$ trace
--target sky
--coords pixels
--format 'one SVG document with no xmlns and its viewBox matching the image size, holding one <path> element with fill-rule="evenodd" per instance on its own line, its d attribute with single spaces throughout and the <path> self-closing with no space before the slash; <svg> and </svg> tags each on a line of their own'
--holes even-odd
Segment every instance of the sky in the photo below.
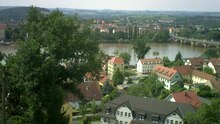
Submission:
<svg viewBox="0 0 220 124">
<path fill-rule="evenodd" d="M 220 12 L 220 0 L 0 0 L 0 6 L 29 6 L 33 5 L 38 7 L 53 8 L 65 8 L 84 9 L 102 9 L 123 10 L 147 10 L 168 11 L 207 11 Z"/>
</svg>

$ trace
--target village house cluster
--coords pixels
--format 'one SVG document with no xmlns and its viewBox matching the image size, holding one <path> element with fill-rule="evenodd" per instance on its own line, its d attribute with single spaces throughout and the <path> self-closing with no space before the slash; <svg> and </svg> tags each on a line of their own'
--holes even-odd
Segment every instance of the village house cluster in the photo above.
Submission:
<svg viewBox="0 0 220 124">
<path fill-rule="evenodd" d="M 157 80 L 163 84 L 165 89 L 170 90 L 175 85 L 182 83 L 186 91 L 182 92 L 178 92 L 170 94 L 164 101 L 158 100 L 154 98 L 146 98 L 127 95 L 124 94 L 110 101 L 105 104 L 103 109 L 99 114 L 101 118 L 101 123 L 106 124 L 127 124 L 134 123 L 132 124 L 151 123 L 176 124 L 184 124 L 184 118 L 187 112 L 194 112 L 200 107 L 202 103 L 210 104 L 210 100 L 202 97 L 197 96 L 196 90 L 193 91 L 189 89 L 196 89 L 200 85 L 204 85 L 208 86 L 212 89 L 218 91 L 220 88 L 220 81 L 218 80 L 220 60 L 219 58 L 213 58 L 208 60 L 201 58 L 191 58 L 185 59 L 183 66 L 176 66 L 169 68 L 164 66 L 164 61 L 160 58 L 148 58 L 144 59 L 141 59 L 137 62 L 136 67 L 136 73 L 139 75 L 148 75 L 153 73 L 157 75 Z M 125 70 L 125 66 L 123 58 L 116 56 L 111 56 L 103 60 L 103 71 L 98 78 L 94 77 L 91 72 L 86 74 L 84 82 L 79 84 L 78 88 L 86 101 L 90 104 L 93 100 L 97 105 L 100 105 L 104 96 L 101 90 L 108 80 L 112 86 L 111 80 L 113 75 L 117 69 L 123 73 Z M 79 113 L 80 104 L 82 103 L 80 96 L 76 96 L 75 94 L 68 93 L 65 99 L 65 103 L 63 107 L 62 111 L 66 111 L 66 113 L 70 118 L 70 123 L 73 123 L 75 119 Z M 209 74 L 202 71 L 205 68 L 209 68 L 213 70 L 213 74 Z"/>
</svg>

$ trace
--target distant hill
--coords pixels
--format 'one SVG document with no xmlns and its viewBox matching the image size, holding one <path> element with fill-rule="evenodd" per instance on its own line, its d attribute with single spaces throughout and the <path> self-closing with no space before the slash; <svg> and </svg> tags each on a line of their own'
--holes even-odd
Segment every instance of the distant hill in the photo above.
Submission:
<svg viewBox="0 0 220 124">
<path fill-rule="evenodd" d="M 0 21 L 3 21 L 16 20 L 16 21 L 23 20 L 26 18 L 28 10 L 29 10 L 29 7 L 15 7 L 11 8 L 8 8 L 0 9 Z M 40 11 L 45 12 L 49 12 L 49 10 L 44 8 L 38 8 Z"/>
</svg>

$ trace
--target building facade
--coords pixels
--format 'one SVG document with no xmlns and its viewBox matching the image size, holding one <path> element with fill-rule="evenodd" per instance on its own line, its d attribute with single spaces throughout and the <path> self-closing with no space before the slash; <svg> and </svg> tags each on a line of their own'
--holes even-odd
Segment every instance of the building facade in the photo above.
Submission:
<svg viewBox="0 0 220 124">
<path fill-rule="evenodd" d="M 163 65 L 163 60 L 160 58 L 153 58 L 149 59 L 140 59 L 137 63 L 137 72 L 142 73 L 150 73 L 156 65 Z"/>
<path fill-rule="evenodd" d="M 148 98 L 137 97 L 133 96 L 123 95 L 111 101 L 106 104 L 103 110 L 100 114 L 101 118 L 101 123 L 104 124 L 156 124 L 184 124 L 184 120 L 183 119 L 185 116 L 187 112 L 195 112 L 196 109 L 190 105 L 165 101 L 161 101 L 156 99 Z"/>
<path fill-rule="evenodd" d="M 113 75 L 116 70 L 118 69 L 122 72 L 124 72 L 124 62 L 123 58 L 119 57 L 115 57 L 111 58 L 108 62 L 108 73 L 109 75 Z"/>
<path fill-rule="evenodd" d="M 175 70 L 171 68 L 165 67 L 160 65 L 156 65 L 153 70 L 157 75 L 158 76 L 158 80 L 163 83 L 164 83 L 164 88 L 170 90 L 172 86 L 173 85 L 179 82 L 182 82 L 182 79 L 179 73 Z"/>
</svg>

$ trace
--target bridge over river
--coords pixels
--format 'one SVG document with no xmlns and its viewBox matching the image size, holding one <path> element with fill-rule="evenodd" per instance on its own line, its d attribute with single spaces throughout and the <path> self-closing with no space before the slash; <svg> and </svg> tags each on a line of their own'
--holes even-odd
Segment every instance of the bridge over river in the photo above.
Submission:
<svg viewBox="0 0 220 124">
<path fill-rule="evenodd" d="M 192 46 L 201 46 L 205 48 L 212 47 L 216 48 L 220 48 L 220 41 L 215 41 L 203 40 L 191 38 L 182 37 L 178 36 L 171 36 L 171 40 L 175 42 L 178 42 L 182 44 L 190 44 Z"/>
</svg>

